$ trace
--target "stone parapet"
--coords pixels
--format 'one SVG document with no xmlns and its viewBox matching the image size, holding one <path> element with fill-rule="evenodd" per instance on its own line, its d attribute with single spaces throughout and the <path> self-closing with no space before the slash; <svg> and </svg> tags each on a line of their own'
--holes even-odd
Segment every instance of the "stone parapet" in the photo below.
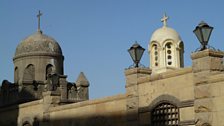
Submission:
<svg viewBox="0 0 224 126">
<path fill-rule="evenodd" d="M 126 68 L 125 73 L 126 76 L 139 73 L 142 74 L 151 74 L 151 70 L 148 68 L 129 68 L 131 69 L 127 69 Z"/>
<path fill-rule="evenodd" d="M 91 105 L 97 104 L 101 104 L 114 101 L 118 101 L 121 100 L 126 99 L 126 95 L 122 94 L 117 94 L 119 95 L 105 97 L 103 98 L 93 100 L 89 100 L 75 103 L 63 105 L 54 107 L 51 107 L 48 112 L 54 112 L 64 110 L 79 108 Z"/>
<path fill-rule="evenodd" d="M 67 90 L 67 81 L 66 80 L 67 76 L 65 75 L 60 75 L 59 78 L 59 82 L 61 94 L 61 101 L 66 101 L 68 99 Z"/>
<path fill-rule="evenodd" d="M 138 78 L 138 84 L 142 84 L 148 82 L 150 82 L 163 79 L 172 78 L 172 77 L 184 75 L 192 72 L 192 68 L 190 67 L 186 68 L 182 68 L 174 70 L 176 71 L 171 71 L 158 74 L 152 74 L 148 76 L 144 77 Z"/>
<path fill-rule="evenodd" d="M 220 51 L 210 50 L 211 49 L 206 49 L 206 50 L 193 53 L 191 56 L 192 60 L 205 57 L 209 56 L 212 57 L 216 57 L 223 58 L 224 54 L 224 52 Z"/>
<path fill-rule="evenodd" d="M 20 108 L 23 108 L 36 105 L 40 104 L 44 101 L 42 100 L 35 100 L 37 101 L 26 102 L 28 103 L 23 103 L 18 105 L 16 104 L 9 106 L 2 107 L 0 108 L 0 112 L 5 112 L 13 110 Z"/>
<path fill-rule="evenodd" d="M 138 84 L 138 78 L 145 77 L 149 76 L 151 73 L 151 69 L 147 68 L 130 68 L 132 69 L 127 69 L 125 70 L 126 82 L 126 88 L 130 86 L 132 86 Z"/>
<path fill-rule="evenodd" d="M 220 51 L 216 51 L 207 49 L 207 50 L 196 52 L 191 55 L 192 60 L 193 64 L 192 69 L 193 67 L 193 72 L 198 72 L 207 70 L 210 71 L 222 71 L 224 70 L 223 67 L 223 62 L 224 52 Z"/>
</svg>

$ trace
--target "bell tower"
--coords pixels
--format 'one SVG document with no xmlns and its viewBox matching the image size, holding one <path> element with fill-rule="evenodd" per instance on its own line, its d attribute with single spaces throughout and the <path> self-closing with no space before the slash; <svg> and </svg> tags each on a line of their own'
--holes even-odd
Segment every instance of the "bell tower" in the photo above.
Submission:
<svg viewBox="0 0 224 126">
<path fill-rule="evenodd" d="M 184 46 L 183 42 L 180 37 L 178 33 L 173 29 L 167 26 L 167 20 L 170 18 L 164 14 L 163 19 L 162 17 L 161 22 L 163 22 L 163 24 L 162 28 L 160 28 L 154 31 L 150 40 L 148 48 L 149 52 L 150 60 L 150 68 L 152 69 L 152 73 L 160 73 L 165 72 L 171 70 L 180 68 L 184 66 L 184 60 L 183 56 L 184 50 Z"/>
</svg>

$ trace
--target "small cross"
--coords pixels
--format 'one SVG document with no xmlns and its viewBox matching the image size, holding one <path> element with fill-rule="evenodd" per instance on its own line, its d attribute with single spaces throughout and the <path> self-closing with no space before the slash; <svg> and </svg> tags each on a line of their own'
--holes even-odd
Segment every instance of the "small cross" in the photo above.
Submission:
<svg viewBox="0 0 224 126">
<path fill-rule="evenodd" d="M 165 28 L 167 25 L 167 21 L 169 18 L 170 17 L 166 16 L 166 12 L 161 20 L 161 23 L 162 21 Z"/>
<path fill-rule="evenodd" d="M 40 29 L 40 16 L 42 16 L 42 14 L 39 9 L 39 12 L 37 16 L 38 20 L 38 31 L 42 31 Z"/>
</svg>

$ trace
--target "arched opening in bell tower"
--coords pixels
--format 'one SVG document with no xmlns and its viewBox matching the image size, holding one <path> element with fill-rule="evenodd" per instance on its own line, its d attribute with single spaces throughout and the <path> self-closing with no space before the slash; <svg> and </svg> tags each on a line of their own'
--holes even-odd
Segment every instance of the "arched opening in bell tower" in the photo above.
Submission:
<svg viewBox="0 0 224 126">
<path fill-rule="evenodd" d="M 26 81 L 31 81 L 35 80 L 35 68 L 33 64 L 29 64 L 25 69 L 24 71 L 23 80 Z"/>
</svg>

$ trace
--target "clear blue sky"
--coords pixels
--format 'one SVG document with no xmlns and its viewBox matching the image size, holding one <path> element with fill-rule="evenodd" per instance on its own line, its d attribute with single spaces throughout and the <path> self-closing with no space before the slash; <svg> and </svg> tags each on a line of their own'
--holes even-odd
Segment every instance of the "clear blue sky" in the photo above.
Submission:
<svg viewBox="0 0 224 126">
<path fill-rule="evenodd" d="M 224 13 L 223 1 L 219 0 L 210 1 L 200 0 L 187 0 L 183 1 L 177 0 L 93 0 L 65 0 L 61 1 L 51 0 L 37 0 L 33 1 L 29 0 L 22 0 L 16 1 L 0 0 L 0 60 L 0 81 L 7 79 L 13 82 L 13 64 L 12 59 L 14 55 L 16 47 L 20 41 L 37 30 L 37 20 L 36 16 L 39 9 L 43 14 L 41 21 L 41 28 L 44 33 L 56 39 L 60 44 L 65 57 L 64 66 L 64 72 L 68 77 L 68 81 L 75 82 L 79 74 L 82 70 L 86 75 L 90 82 L 90 98 L 96 98 L 113 95 L 125 92 L 125 82 L 124 69 L 131 65 L 132 61 L 127 51 L 134 41 L 138 41 L 146 50 L 152 33 L 153 31 L 162 26 L 160 20 L 165 11 L 169 17 L 168 25 L 176 30 L 180 35 L 185 44 L 185 66 L 190 66 L 191 62 L 190 55 L 196 48 L 200 46 L 198 41 L 192 31 L 202 19 L 214 28 L 209 44 L 218 49 L 224 50 L 224 20 L 223 11 Z M 142 64 L 149 67 L 149 57 L 146 51 L 142 59 Z"/>
</svg>

